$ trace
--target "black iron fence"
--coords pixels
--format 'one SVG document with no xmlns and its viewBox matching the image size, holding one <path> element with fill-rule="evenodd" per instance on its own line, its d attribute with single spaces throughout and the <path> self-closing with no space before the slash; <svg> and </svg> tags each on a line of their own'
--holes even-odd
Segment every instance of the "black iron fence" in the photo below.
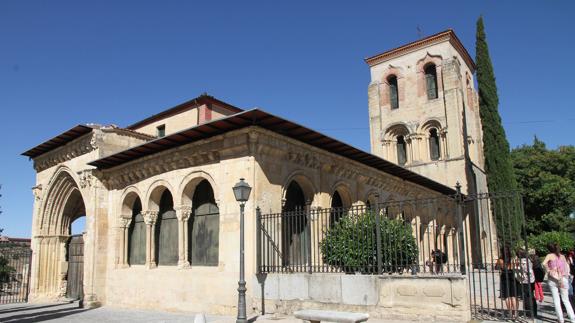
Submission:
<svg viewBox="0 0 575 323">
<path fill-rule="evenodd" d="M 337 272 L 371 274 L 393 273 L 400 274 L 414 274 L 425 273 L 440 274 L 465 272 L 465 242 L 463 238 L 463 202 L 458 202 L 457 197 L 436 198 L 401 201 L 392 201 L 370 205 L 359 205 L 346 208 L 318 208 L 304 207 L 276 214 L 258 214 L 258 267 L 260 272 Z"/>
<path fill-rule="evenodd" d="M 27 302 L 28 297 L 30 276 L 31 252 L 30 248 L 23 246 L 0 246 L 0 304 Z"/>
<path fill-rule="evenodd" d="M 468 260 L 470 269 L 468 275 L 471 311 L 474 318 L 486 320 L 504 320 L 511 319 L 521 321 L 531 320 L 537 313 L 537 306 L 534 295 L 534 283 L 537 277 L 540 282 L 545 274 L 539 262 L 539 256 L 535 254 L 533 249 L 529 248 L 526 235 L 522 196 L 516 192 L 481 194 L 466 196 L 463 202 L 464 213 L 475 215 L 466 237 L 473 245 Z M 490 228 L 494 234 L 490 236 L 486 235 L 484 228 Z"/>
<path fill-rule="evenodd" d="M 306 206 L 279 213 L 265 214 L 257 213 L 257 268 L 260 273 L 290 273 L 297 272 L 320 273 L 399 274 L 410 275 L 467 275 L 469 286 L 469 300 L 473 317 L 485 319 L 525 319 L 534 316 L 532 284 L 521 284 L 521 276 L 532 280 L 534 263 L 526 267 L 525 253 L 529 252 L 526 239 L 521 195 L 515 192 L 505 193 L 466 195 L 458 194 L 451 196 L 398 201 L 391 201 L 341 208 L 317 208 Z"/>
</svg>

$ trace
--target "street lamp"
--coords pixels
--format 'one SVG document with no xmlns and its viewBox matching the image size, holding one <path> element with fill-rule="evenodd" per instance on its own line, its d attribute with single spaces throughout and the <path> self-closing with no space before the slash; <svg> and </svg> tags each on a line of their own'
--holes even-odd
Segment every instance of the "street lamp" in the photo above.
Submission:
<svg viewBox="0 0 575 323">
<path fill-rule="evenodd" d="M 244 178 L 240 178 L 240 180 L 233 188 L 235 199 L 240 203 L 240 276 L 238 284 L 238 313 L 236 323 L 247 323 L 246 308 L 246 301 L 245 297 L 246 291 L 245 273 L 244 254 L 244 210 L 245 204 L 248 200 L 252 188 L 244 180 Z"/>
</svg>

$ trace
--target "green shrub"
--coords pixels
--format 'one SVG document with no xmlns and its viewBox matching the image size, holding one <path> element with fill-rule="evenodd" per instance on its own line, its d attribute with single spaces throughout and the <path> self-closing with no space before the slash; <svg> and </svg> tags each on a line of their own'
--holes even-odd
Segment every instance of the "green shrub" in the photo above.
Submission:
<svg viewBox="0 0 575 323">
<path fill-rule="evenodd" d="M 558 243 L 562 251 L 565 252 L 572 249 L 575 245 L 575 241 L 572 234 L 567 232 L 553 231 L 545 232 L 538 235 L 530 235 L 528 238 L 528 244 L 530 248 L 534 248 L 538 254 L 538 255 L 543 256 L 548 253 L 547 245 L 550 243 Z"/>
<path fill-rule="evenodd" d="M 7 258 L 1 255 L 0 256 L 0 284 L 3 283 L 9 282 L 11 273 L 12 273 L 16 270 L 15 269 L 9 265 L 9 262 Z"/>
<path fill-rule="evenodd" d="M 324 263 L 328 264 L 348 273 L 358 272 L 365 273 L 377 273 L 377 252 L 375 215 L 368 212 L 360 215 L 348 215 L 343 217 L 334 225 L 325 232 L 325 236 L 320 245 Z M 411 231 L 411 226 L 399 220 L 380 218 L 380 224 L 383 272 L 400 272 L 411 267 L 416 261 L 418 253 L 417 245 Z"/>
</svg>

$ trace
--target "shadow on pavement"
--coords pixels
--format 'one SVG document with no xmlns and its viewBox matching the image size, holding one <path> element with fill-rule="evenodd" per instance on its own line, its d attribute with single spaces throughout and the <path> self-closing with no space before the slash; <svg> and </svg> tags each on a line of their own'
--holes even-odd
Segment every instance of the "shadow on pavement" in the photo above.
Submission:
<svg viewBox="0 0 575 323">
<path fill-rule="evenodd" d="M 59 318 L 84 312 L 90 309 L 79 308 L 76 303 L 74 304 L 61 304 L 33 307 L 19 310 L 20 314 L 7 316 L 0 318 L 0 321 L 5 322 L 40 322 Z M 53 307 L 56 306 L 67 306 L 59 309 L 46 310 L 43 308 Z M 1 313 L 3 314 L 7 312 Z"/>
<path fill-rule="evenodd" d="M 11 307 L 7 309 L 0 309 L 0 315 L 8 313 L 26 311 L 52 307 L 61 306 L 72 303 L 74 303 L 71 301 L 67 303 L 62 303 L 46 305 L 37 306 L 35 305 L 28 305 L 17 307 Z"/>
</svg>

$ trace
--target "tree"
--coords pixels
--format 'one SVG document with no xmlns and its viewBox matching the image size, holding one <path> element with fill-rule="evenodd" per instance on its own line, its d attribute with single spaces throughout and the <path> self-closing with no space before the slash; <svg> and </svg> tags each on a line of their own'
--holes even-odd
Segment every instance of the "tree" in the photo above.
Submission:
<svg viewBox="0 0 575 323">
<path fill-rule="evenodd" d="M 518 189 L 511 160 L 509 146 L 498 109 L 499 102 L 495 77 L 484 29 L 483 17 L 481 15 L 477 22 L 476 45 L 476 59 L 480 117 L 482 122 L 483 142 L 488 189 L 492 193 L 513 191 Z M 492 210 L 495 214 L 498 236 L 500 240 L 507 240 L 511 244 L 519 238 L 519 230 L 511 230 L 507 227 L 503 228 L 504 223 L 513 223 L 512 227 L 517 228 L 514 224 L 522 222 L 520 211 L 510 213 L 505 210 L 500 210 L 498 204 L 495 204 Z M 512 218 L 504 218 L 503 213 Z M 505 237 L 501 232 L 506 232 Z"/>
<path fill-rule="evenodd" d="M 575 233 L 575 219 L 572 218 L 575 211 L 575 146 L 563 146 L 553 150 L 548 149 L 542 141 L 535 137 L 532 145 L 524 145 L 512 150 L 511 155 L 516 175 L 524 197 L 524 207 L 528 234 L 539 234 L 543 232 L 554 231 Z"/>
</svg>

